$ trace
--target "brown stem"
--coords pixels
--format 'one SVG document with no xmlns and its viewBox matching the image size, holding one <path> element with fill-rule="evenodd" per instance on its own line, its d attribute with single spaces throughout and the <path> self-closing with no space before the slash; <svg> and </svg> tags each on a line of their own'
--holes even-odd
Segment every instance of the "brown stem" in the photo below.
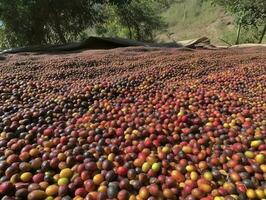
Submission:
<svg viewBox="0 0 266 200">
<path fill-rule="evenodd" d="M 265 22 L 264 27 L 259 41 L 260 45 L 261 44 L 266 33 L 266 24 Z"/>
<path fill-rule="evenodd" d="M 66 43 L 66 40 L 64 35 L 61 29 L 59 21 L 57 14 L 56 13 L 55 21 L 55 25 L 56 31 L 58 35 L 61 42 L 62 43 Z"/>
<path fill-rule="evenodd" d="M 55 32 L 58 34 L 60 42 L 64 44 L 67 42 L 65 37 L 60 26 L 60 20 L 57 12 L 53 7 L 52 5 L 51 8 L 51 9 L 53 13 L 55 26 Z"/>
<path fill-rule="evenodd" d="M 242 24 L 241 21 L 238 25 L 237 36 L 236 42 L 235 43 L 236 45 L 239 44 L 240 35 L 241 31 Z"/>
</svg>

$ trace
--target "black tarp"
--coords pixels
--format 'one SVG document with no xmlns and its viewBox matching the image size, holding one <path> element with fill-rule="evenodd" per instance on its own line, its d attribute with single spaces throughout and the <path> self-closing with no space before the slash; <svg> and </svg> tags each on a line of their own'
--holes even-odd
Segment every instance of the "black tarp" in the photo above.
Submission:
<svg viewBox="0 0 266 200">
<path fill-rule="evenodd" d="M 137 41 L 128 39 L 118 38 L 96 37 L 89 37 L 89 38 L 81 42 L 72 43 L 61 45 L 47 45 L 24 47 L 16 48 L 12 48 L 4 50 L 0 53 L 4 54 L 7 53 L 31 52 L 43 52 L 72 51 L 86 49 L 110 49 L 122 47 L 138 46 L 149 47 L 155 47 L 176 48 L 180 48 L 184 47 L 191 48 L 195 48 L 198 46 L 210 45 L 210 42 L 208 38 L 204 37 L 191 40 L 182 41 L 166 43 L 150 43 Z"/>
</svg>

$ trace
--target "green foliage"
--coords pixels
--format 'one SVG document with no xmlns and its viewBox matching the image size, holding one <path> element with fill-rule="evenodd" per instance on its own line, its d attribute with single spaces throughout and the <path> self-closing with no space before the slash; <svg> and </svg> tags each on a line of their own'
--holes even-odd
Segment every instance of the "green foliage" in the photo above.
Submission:
<svg viewBox="0 0 266 200">
<path fill-rule="evenodd" d="M 162 29 L 164 25 L 161 18 L 157 13 L 159 9 L 160 4 L 156 1 L 144 0 L 132 0 L 130 3 L 117 5 L 118 4 L 108 5 L 105 9 L 105 13 L 108 13 L 108 20 L 104 23 L 98 26 L 97 27 L 97 33 L 104 36 L 115 36 L 125 37 L 142 41 L 151 41 L 154 39 L 156 31 Z"/>
<path fill-rule="evenodd" d="M 259 38 L 258 29 L 249 27 L 250 28 L 246 28 L 242 29 L 241 33 L 241 37 L 239 38 L 239 42 L 240 44 L 247 43 L 255 43 L 257 42 Z M 234 44 L 236 39 L 236 33 L 237 29 L 236 28 L 230 31 L 222 32 L 220 36 L 223 40 L 231 44 Z"/>
<path fill-rule="evenodd" d="M 245 31 L 249 30 L 252 32 L 258 32 L 256 33 L 255 33 L 257 40 L 257 41 L 261 42 L 265 34 L 266 20 L 266 1 L 264 0 L 237 0 L 233 1 L 229 0 L 212 0 L 212 2 L 222 6 L 228 11 L 235 17 L 235 20 L 239 27 L 238 32 L 238 39 L 241 29 L 241 27 L 244 27 Z M 263 30 L 260 30 L 261 27 L 264 27 Z M 259 34 L 261 34 L 261 37 L 259 37 Z M 238 40 L 237 38 L 237 42 L 238 44 Z"/>
<path fill-rule="evenodd" d="M 3 28 L 0 28 L 0 50 L 2 48 L 3 49 L 8 47 L 8 42 L 6 40 L 5 34 Z"/>
<path fill-rule="evenodd" d="M 78 37 L 81 32 L 89 26 L 93 26 L 97 22 L 101 22 L 101 16 L 99 11 L 101 7 L 97 0 L 44 0 L 0 0 L 0 19 L 3 23 L 3 32 L 6 40 L 9 46 L 18 46 L 42 44 L 53 43 L 63 43 L 74 40 Z"/>
<path fill-rule="evenodd" d="M 153 40 L 155 31 L 162 27 L 162 22 L 159 16 L 156 12 L 160 1 L 167 1 L 165 0 L 78 0 L 0 0 L 0 22 L 2 22 L 0 37 L 2 47 L 6 47 L 27 46 L 31 45 L 64 43 L 86 38 L 86 29 L 96 27 L 97 33 L 105 35 L 128 37 L 133 39 L 144 40 Z"/>
<path fill-rule="evenodd" d="M 258 23 L 264 22 L 264 21 L 266 17 L 266 1 L 264 0 L 237 0 L 233 1 L 229 0 L 214 0 L 212 1 L 216 3 L 223 6 L 224 7 L 230 12 L 234 15 L 237 23 L 241 23 L 247 25 L 255 25 Z"/>
<path fill-rule="evenodd" d="M 240 25 L 238 33 L 242 35 L 238 38 L 239 42 L 261 42 L 266 32 L 266 0 L 155 0 L 0 0 L 0 47 L 4 48 L 9 47 L 23 46 L 45 44 L 54 44 L 70 42 L 81 39 L 85 39 L 88 35 L 95 34 L 103 36 L 120 37 L 124 37 L 144 41 L 153 41 L 155 38 L 164 41 L 175 35 L 177 40 L 190 38 L 205 35 L 211 37 L 216 42 L 221 38 L 232 43 L 236 39 L 235 32 L 238 30 L 230 23 L 232 17 L 224 15 L 224 9 L 234 17 L 236 24 Z M 167 23 L 167 36 L 160 37 L 165 31 Z M 212 6 L 211 2 L 215 4 L 220 6 Z"/>
</svg>

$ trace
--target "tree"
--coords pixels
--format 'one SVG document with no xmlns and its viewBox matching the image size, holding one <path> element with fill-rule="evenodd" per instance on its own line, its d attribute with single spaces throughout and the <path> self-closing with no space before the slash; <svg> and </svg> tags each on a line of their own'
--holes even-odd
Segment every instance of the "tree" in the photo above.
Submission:
<svg viewBox="0 0 266 200">
<path fill-rule="evenodd" d="M 0 0 L 0 20 L 1 46 L 6 46 L 10 47 L 46 44 L 61 44 L 74 41 L 83 36 L 85 30 L 89 28 L 93 28 L 97 25 L 98 29 L 108 33 L 113 26 L 107 26 L 108 30 L 106 30 L 106 24 L 117 23 L 122 30 L 127 30 L 125 36 L 140 40 L 152 40 L 154 36 L 154 31 L 160 27 L 162 23 L 160 17 L 155 11 L 153 7 L 158 0 L 148 1 L 150 0 Z M 105 7 L 112 7 L 113 13 L 110 18 L 110 12 L 105 12 Z"/>
<path fill-rule="evenodd" d="M 102 21 L 101 14 L 99 11 L 101 9 L 101 5 L 105 3 L 105 1 L 89 0 L 0 0 L 0 19 L 3 23 L 2 28 L 9 46 L 15 46 L 32 45 L 52 43 L 65 43 L 77 39 L 80 33 L 88 27 L 93 26 L 93 25 Z"/>
<path fill-rule="evenodd" d="M 258 31 L 261 35 L 259 41 L 257 42 L 261 43 L 265 35 L 266 29 L 266 1 L 264 0 L 233 0 L 235 1 L 229 0 L 212 0 L 213 2 L 222 6 L 228 11 L 233 14 L 233 15 L 238 26 L 236 44 L 238 44 L 242 28 L 254 27 L 259 30 L 260 27 L 263 27 L 262 31 Z"/>
<path fill-rule="evenodd" d="M 107 22 L 97 27 L 97 33 L 104 35 L 118 35 L 126 37 L 132 39 L 143 41 L 153 41 L 155 35 L 155 31 L 156 31 L 164 27 L 164 25 L 161 18 L 157 12 L 158 8 L 158 1 L 144 0 L 133 0 L 123 4 L 117 4 L 109 5 L 106 12 L 109 16 Z"/>
</svg>

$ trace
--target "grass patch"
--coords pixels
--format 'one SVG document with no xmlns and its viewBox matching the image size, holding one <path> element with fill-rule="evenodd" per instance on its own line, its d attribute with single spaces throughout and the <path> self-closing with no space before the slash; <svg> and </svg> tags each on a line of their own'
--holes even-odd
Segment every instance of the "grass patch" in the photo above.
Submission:
<svg viewBox="0 0 266 200">
<path fill-rule="evenodd" d="M 175 40 L 180 40 L 189 39 L 202 36 L 210 37 L 213 43 L 220 44 L 223 42 L 218 38 L 225 37 L 227 40 L 232 41 L 236 37 L 232 34 L 235 30 L 232 17 L 226 14 L 224 10 L 220 7 L 212 5 L 209 1 L 193 0 L 187 0 L 180 3 L 173 3 L 169 9 L 162 13 L 162 17 L 163 17 L 168 26 L 167 32 L 158 35 L 158 40 L 164 41 L 171 40 L 167 35 L 171 34 Z"/>
</svg>

